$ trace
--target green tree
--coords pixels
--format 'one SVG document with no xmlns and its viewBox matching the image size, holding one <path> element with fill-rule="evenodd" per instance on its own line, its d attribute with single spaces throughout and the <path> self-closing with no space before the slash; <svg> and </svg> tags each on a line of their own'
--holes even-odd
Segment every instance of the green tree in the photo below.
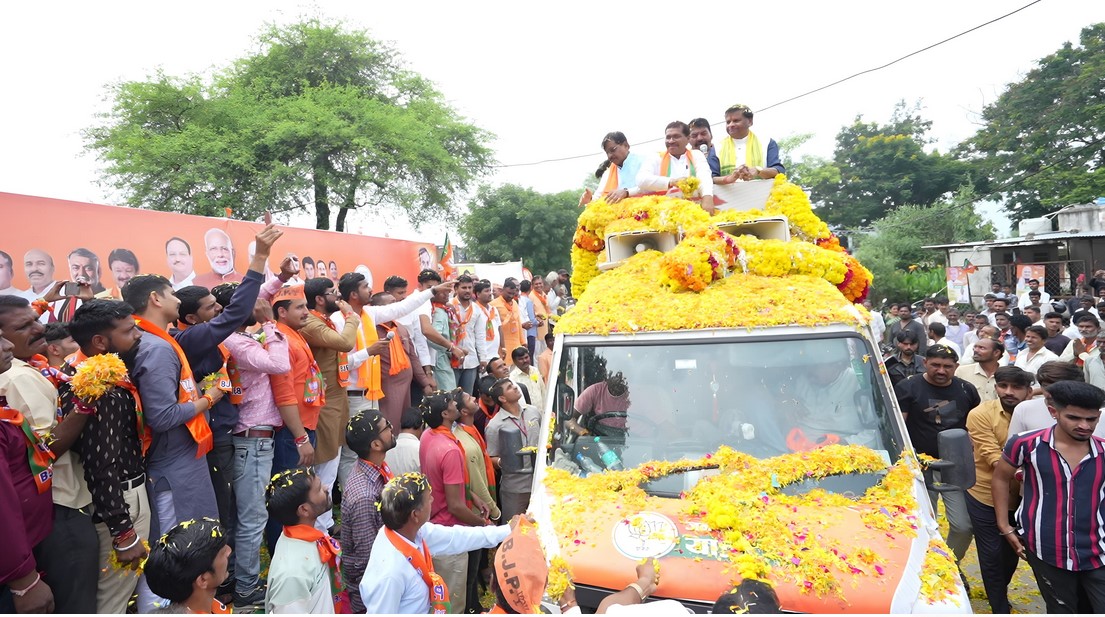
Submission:
<svg viewBox="0 0 1105 617">
<path fill-rule="evenodd" d="M 570 249 L 578 218 L 578 191 L 570 190 L 552 194 L 540 193 L 529 188 L 508 184 L 499 187 L 481 186 L 476 196 L 469 204 L 469 212 L 461 223 L 460 229 L 468 259 L 479 262 L 492 262 L 520 260 L 536 275 L 569 266 Z"/>
<path fill-rule="evenodd" d="M 87 145 L 106 163 L 105 178 L 133 206 L 217 216 L 230 207 L 237 218 L 256 219 L 266 209 L 281 211 L 315 208 L 317 229 L 330 229 L 332 213 L 337 209 L 336 229 L 342 232 L 349 209 L 360 207 L 390 207 L 405 213 L 415 226 L 429 218 L 455 220 L 458 213 L 451 196 L 465 190 L 492 162 L 491 152 L 485 145 L 491 135 L 463 120 L 428 81 L 403 67 L 398 52 L 361 31 L 313 20 L 284 27 L 269 26 L 259 37 L 260 51 L 205 80 L 198 77 L 176 78 L 160 74 L 147 82 L 125 82 L 109 87 L 115 105 L 99 125 L 86 130 Z"/>
<path fill-rule="evenodd" d="M 983 128 L 959 147 L 960 153 L 973 161 L 993 184 L 983 190 L 999 190 L 1004 199 L 1004 207 L 1014 221 L 1040 216 L 1061 206 L 1088 202 L 1105 193 L 1105 82 L 1105 22 L 1083 28 L 1078 47 L 1068 42 L 1056 52 L 1043 58 L 1021 81 L 1010 85 L 1002 95 L 982 112 Z"/>
<path fill-rule="evenodd" d="M 815 155 L 804 155 L 797 159 L 794 153 L 815 135 L 807 132 L 789 135 L 778 140 L 782 160 L 788 180 L 800 186 L 808 187 L 817 185 L 821 186 L 838 183 L 840 179 L 840 170 L 831 160 Z"/>
<path fill-rule="evenodd" d="M 941 251 L 923 249 L 922 246 L 988 240 L 996 236 L 993 225 L 983 220 L 974 208 L 975 194 L 970 186 L 961 187 L 952 198 L 931 206 L 905 205 L 895 209 L 874 223 L 872 233 L 857 237 L 855 256 L 874 274 L 873 286 L 879 295 L 906 300 L 911 297 L 909 270 L 915 265 L 926 269 L 943 264 Z"/>
<path fill-rule="evenodd" d="M 818 214 L 828 223 L 852 228 L 866 226 L 903 204 L 931 205 L 950 193 L 967 179 L 968 164 L 937 151 L 925 152 L 926 137 L 932 122 L 922 119 L 915 104 L 911 109 L 899 101 L 888 124 L 865 122 L 858 115 L 852 124 L 844 127 L 838 132 L 832 161 L 818 168 L 804 185 L 812 189 L 812 199 L 818 206 Z"/>
</svg>

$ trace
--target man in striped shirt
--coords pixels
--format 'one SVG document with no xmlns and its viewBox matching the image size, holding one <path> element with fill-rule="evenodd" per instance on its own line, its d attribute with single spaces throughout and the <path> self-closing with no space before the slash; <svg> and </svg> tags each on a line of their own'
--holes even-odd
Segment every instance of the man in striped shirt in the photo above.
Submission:
<svg viewBox="0 0 1105 617">
<path fill-rule="evenodd" d="M 1017 468 L 1023 470 L 1023 498 L 1016 516 L 1021 532 L 999 520 L 1000 531 L 1019 556 L 1027 559 L 1033 570 L 1048 613 L 1074 613 L 1078 605 L 1079 592 L 1085 592 L 1095 613 L 1105 612 L 1105 452 L 1105 441 L 1093 435 L 1105 400 L 1105 391 L 1087 383 L 1060 381 L 1047 388 L 1049 411 L 1056 421 L 1056 426 L 1013 436 L 1006 444 L 1002 458 L 995 468 L 991 488 L 996 512 L 1006 512 L 1009 501 L 1009 485 Z"/>
</svg>

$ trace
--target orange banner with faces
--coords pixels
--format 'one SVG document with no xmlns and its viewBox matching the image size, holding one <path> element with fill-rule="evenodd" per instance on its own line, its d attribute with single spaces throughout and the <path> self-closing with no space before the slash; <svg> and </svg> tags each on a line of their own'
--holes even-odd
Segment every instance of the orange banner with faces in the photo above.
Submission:
<svg viewBox="0 0 1105 617">
<path fill-rule="evenodd" d="M 265 226 L 261 223 L 101 205 L 0 192 L 0 215 L 4 228 L 0 236 L 0 294 L 20 295 L 32 300 L 42 296 L 55 281 L 70 281 L 82 276 L 92 281 L 96 292 L 118 297 L 118 290 L 134 274 L 156 273 L 168 277 L 176 288 L 191 285 L 214 286 L 222 282 L 240 281 L 252 259 L 255 234 Z M 302 279 L 323 276 L 337 281 L 341 274 L 354 271 L 364 273 L 374 291 L 380 291 L 384 280 L 391 275 L 401 275 L 413 284 L 419 270 L 437 267 L 437 248 L 432 244 L 343 233 L 280 226 L 284 233 L 274 246 L 266 271 L 266 277 L 273 277 L 286 253 L 295 253 L 300 261 Z"/>
</svg>

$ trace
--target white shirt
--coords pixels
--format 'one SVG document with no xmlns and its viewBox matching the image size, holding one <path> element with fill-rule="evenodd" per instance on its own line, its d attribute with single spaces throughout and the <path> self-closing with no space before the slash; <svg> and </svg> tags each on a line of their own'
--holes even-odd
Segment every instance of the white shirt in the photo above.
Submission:
<svg viewBox="0 0 1105 617">
<path fill-rule="evenodd" d="M 662 153 L 652 155 L 646 159 L 637 175 L 637 186 L 644 192 L 669 192 L 668 183 L 670 179 L 677 179 L 689 177 L 689 166 L 685 155 L 679 158 L 671 157 L 670 176 L 661 175 L 661 167 Z M 711 171 L 708 162 L 703 154 L 696 150 L 688 150 L 695 167 L 696 175 L 700 181 L 700 194 L 704 196 L 713 196 L 713 183 Z M 670 190 L 678 192 L 673 186 Z"/>
<path fill-rule="evenodd" d="M 1023 307 L 1032 305 L 1027 291 L 1019 297 L 1019 305 Z M 1051 297 L 1049 293 L 1040 289 L 1040 297 L 1039 304 L 1050 303 Z"/>
<path fill-rule="evenodd" d="M 947 318 L 941 311 L 937 310 L 930 315 L 924 315 L 922 318 L 923 325 L 927 328 L 931 323 L 938 322 L 946 325 L 948 322 Z"/>
<path fill-rule="evenodd" d="M 1054 426 L 1056 422 L 1047 409 L 1045 399 L 1041 396 L 1020 403 L 1016 406 L 1011 419 L 1007 439 L 1024 432 L 1033 431 Z M 1105 423 L 1099 422 L 1094 431 L 1094 435 L 1101 438 L 1105 438 Z"/>
<path fill-rule="evenodd" d="M 545 407 L 545 385 L 539 371 L 536 366 L 531 365 L 528 374 L 522 373 L 519 368 L 515 365 L 510 368 L 509 377 L 512 381 L 524 384 L 530 395 L 530 404 L 543 414 Z"/>
<path fill-rule="evenodd" d="M 170 277 L 170 281 L 174 290 L 175 291 L 194 284 L 194 280 L 196 276 L 194 269 L 188 276 L 178 283 L 172 283 L 171 278 Z"/>
<path fill-rule="evenodd" d="M 396 320 L 416 309 L 422 304 L 428 302 L 432 295 L 432 290 L 422 290 L 410 294 L 401 301 L 382 306 L 363 306 L 361 320 L 370 319 L 374 327 L 378 324 Z M 368 359 L 369 355 L 366 348 L 358 341 L 356 350 L 348 355 L 350 370 L 350 385 L 348 389 L 355 390 L 364 390 L 365 384 L 359 384 L 359 376 L 356 369 Z M 344 319 L 339 311 L 330 317 L 339 333 L 344 327 Z"/>
<path fill-rule="evenodd" d="M 420 472 L 419 448 L 420 444 L 419 438 L 412 434 L 400 432 L 396 437 L 396 446 L 385 453 L 385 460 L 395 476 L 413 472 Z"/>
<path fill-rule="evenodd" d="M 464 324 L 464 335 L 457 346 L 468 352 L 461 364 L 461 369 L 470 369 L 478 367 L 480 363 L 486 361 L 497 353 L 497 348 L 492 347 L 494 341 L 486 341 L 486 335 L 487 317 L 478 307 L 476 302 L 471 300 L 467 309 L 458 302 L 454 307 L 457 313 L 458 320 Z"/>
<path fill-rule="evenodd" d="M 935 341 L 930 338 L 927 343 L 929 347 L 937 344 L 948 347 L 954 350 L 959 357 L 962 358 L 963 354 L 960 346 L 946 337 L 942 337 L 939 341 Z"/>
<path fill-rule="evenodd" d="M 1045 347 L 1041 347 L 1040 351 L 1033 353 L 1026 349 L 1019 352 L 1014 363 L 1014 366 L 1021 368 L 1035 375 L 1042 364 L 1049 361 L 1058 360 L 1059 356 L 1049 350 Z"/>
<path fill-rule="evenodd" d="M 485 324 L 487 315 L 491 315 L 492 321 L 491 328 L 493 332 L 493 341 L 486 341 L 486 333 L 479 333 L 480 341 L 487 344 L 490 351 L 489 357 L 493 357 L 497 356 L 500 343 L 500 329 L 502 321 L 497 308 L 491 305 L 484 307 L 473 299 L 474 310 L 483 314 Z"/>
<path fill-rule="evenodd" d="M 412 343 L 421 366 L 434 366 L 436 358 L 429 348 L 427 339 L 422 331 L 421 315 L 430 316 L 432 309 L 430 301 L 426 300 L 413 311 L 395 320 L 399 324 L 403 325 L 410 333 Z"/>
<path fill-rule="evenodd" d="M 381 528 L 375 539 L 372 552 L 360 585 L 360 592 L 367 614 L 427 614 L 430 610 L 429 591 L 424 580 L 385 534 L 386 528 Z M 482 548 L 492 548 L 504 541 L 510 534 L 510 525 L 472 527 L 464 526 L 443 526 L 428 522 L 418 531 L 415 544 L 400 535 L 399 540 L 408 544 L 420 552 L 424 541 L 431 554 L 456 555 Z"/>
<path fill-rule="evenodd" d="M 315 543 L 291 538 L 281 533 L 276 544 L 275 552 L 270 564 L 265 604 L 265 613 L 304 614 L 333 614 L 335 610 L 331 591 L 329 566 L 319 558 L 318 548 Z"/>
</svg>

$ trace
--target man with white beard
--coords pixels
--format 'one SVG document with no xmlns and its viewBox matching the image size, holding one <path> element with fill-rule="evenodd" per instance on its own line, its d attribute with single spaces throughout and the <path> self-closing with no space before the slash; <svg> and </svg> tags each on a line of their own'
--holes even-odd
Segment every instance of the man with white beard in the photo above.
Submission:
<svg viewBox="0 0 1105 617">
<path fill-rule="evenodd" d="M 201 275 L 196 277 L 194 284 L 210 289 L 222 283 L 241 282 L 244 277 L 235 271 L 234 259 L 235 255 L 231 239 L 227 233 L 217 228 L 211 228 L 205 233 L 204 240 L 206 253 L 212 272 Z"/>
</svg>

